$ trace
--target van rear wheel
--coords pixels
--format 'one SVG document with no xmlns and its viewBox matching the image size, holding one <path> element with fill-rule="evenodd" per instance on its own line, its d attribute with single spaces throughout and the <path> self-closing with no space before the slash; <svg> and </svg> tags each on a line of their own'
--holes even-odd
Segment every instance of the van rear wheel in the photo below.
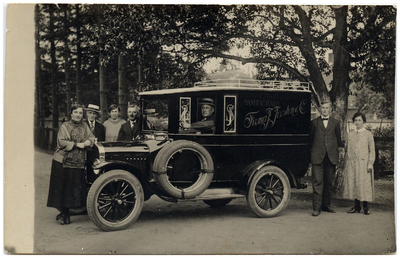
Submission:
<svg viewBox="0 0 400 258">
<path fill-rule="evenodd" d="M 254 213 L 260 217 L 273 217 L 279 214 L 287 207 L 290 196 L 290 182 L 283 170 L 275 166 L 265 166 L 256 173 L 251 180 L 248 189 L 246 198 L 249 206 Z"/>
</svg>

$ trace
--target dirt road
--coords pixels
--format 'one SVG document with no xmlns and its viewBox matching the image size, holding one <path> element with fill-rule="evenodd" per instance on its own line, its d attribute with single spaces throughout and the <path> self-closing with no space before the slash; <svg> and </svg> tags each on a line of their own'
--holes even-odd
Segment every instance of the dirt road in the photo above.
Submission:
<svg viewBox="0 0 400 258">
<path fill-rule="evenodd" d="M 395 252 L 395 237 L 394 214 L 392 208 L 375 205 L 371 205 L 371 215 L 357 214 L 347 214 L 346 211 L 352 204 L 341 200 L 334 200 L 333 204 L 337 210 L 336 214 L 324 213 L 317 217 L 312 217 L 310 196 L 293 193 L 288 208 L 278 217 L 266 219 L 257 218 L 248 208 L 244 199 L 235 200 L 223 208 L 211 208 L 202 202 L 168 203 L 155 196 L 145 202 L 143 211 L 136 223 L 126 230 L 115 232 L 102 232 L 90 221 L 87 215 L 80 215 L 71 217 L 72 224 L 63 226 L 56 223 L 55 217 L 58 213 L 56 209 L 46 207 L 51 159 L 51 155 L 36 150 L 35 155 L 35 253 L 58 254 L 62 253 L 75 254 L 233 254 L 360 254 L 375 254 Z"/>
</svg>

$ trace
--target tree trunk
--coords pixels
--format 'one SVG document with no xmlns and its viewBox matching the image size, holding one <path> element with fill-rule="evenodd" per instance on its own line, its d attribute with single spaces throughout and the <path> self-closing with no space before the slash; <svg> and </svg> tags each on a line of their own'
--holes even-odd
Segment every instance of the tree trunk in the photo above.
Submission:
<svg viewBox="0 0 400 258">
<path fill-rule="evenodd" d="M 310 20 L 305 11 L 299 6 L 294 6 L 295 9 L 299 16 L 301 24 L 303 37 L 302 41 L 295 36 L 292 37 L 299 47 L 301 52 L 305 59 L 310 76 L 314 86 L 314 90 L 319 103 L 316 103 L 318 108 L 322 101 L 331 100 L 333 109 L 332 116 L 337 118 L 341 123 L 341 128 L 342 140 L 346 138 L 347 114 L 348 103 L 349 81 L 350 56 L 346 49 L 347 37 L 347 15 L 348 7 L 344 6 L 334 9 L 335 15 L 336 25 L 333 37 L 333 52 L 334 56 L 333 73 L 333 83 L 331 91 L 329 93 L 324 81 L 315 56 L 315 52 L 313 48 L 313 40 L 310 31 L 312 25 Z M 334 190 L 336 195 L 341 194 L 342 188 L 344 159 L 342 150 L 340 162 L 335 178 L 334 185 Z"/>
<path fill-rule="evenodd" d="M 76 6 L 76 31 L 77 29 L 76 36 L 77 36 L 76 41 L 76 47 L 77 51 L 76 56 L 77 54 L 76 65 L 76 102 L 80 104 L 82 104 L 82 83 L 81 64 L 82 58 L 81 43 L 81 39 L 80 22 L 81 24 L 80 17 L 80 6 L 78 3 Z"/>
<path fill-rule="evenodd" d="M 350 80 L 349 76 L 350 66 L 350 55 L 346 49 L 347 41 L 347 19 L 348 7 L 344 5 L 343 7 L 334 9 L 335 15 L 336 25 L 333 37 L 334 40 L 333 47 L 334 62 L 333 67 L 333 77 L 332 88 L 330 92 L 330 96 L 333 104 L 333 116 L 340 119 L 341 123 L 341 129 L 343 138 L 346 138 L 348 100 Z"/>
<path fill-rule="evenodd" d="M 36 28 L 35 35 L 35 87 L 36 92 L 35 111 L 35 125 L 36 127 L 40 127 L 44 126 L 44 122 L 43 119 L 44 115 L 42 99 L 41 95 L 42 95 L 41 83 L 40 76 L 41 66 L 40 47 L 40 43 L 39 45 L 40 39 L 39 16 L 39 4 L 36 4 L 35 9 L 35 30 Z"/>
<path fill-rule="evenodd" d="M 121 117 L 126 119 L 127 117 L 127 97 L 128 91 L 127 93 L 126 73 L 126 60 L 124 56 L 120 54 L 118 58 L 118 74 L 119 86 L 118 91 L 119 101 L 119 105 L 121 108 Z"/>
<path fill-rule="evenodd" d="M 350 55 L 346 49 L 347 37 L 347 17 L 348 7 L 344 6 L 339 8 L 334 9 L 335 15 L 336 25 L 333 37 L 334 41 L 333 50 L 334 59 L 333 72 L 333 80 L 332 87 L 330 94 L 333 104 L 333 116 L 339 119 L 341 123 L 341 131 L 342 141 L 347 140 L 347 120 L 348 98 L 350 80 L 349 76 L 350 64 Z M 337 197 L 340 197 L 343 191 L 344 163 L 344 150 L 341 153 L 339 166 L 338 165 L 333 187 L 334 193 Z"/>
<path fill-rule="evenodd" d="M 51 70 L 51 75 L 52 95 L 51 93 L 52 99 L 52 128 L 58 128 L 59 119 L 58 104 L 58 99 L 57 92 L 58 94 L 58 89 L 56 81 L 57 66 L 56 55 L 55 41 L 54 20 L 54 10 L 53 5 L 49 5 L 49 15 L 50 13 L 49 23 L 50 46 Z"/>
<path fill-rule="evenodd" d="M 107 82 L 106 67 L 102 63 L 103 55 L 100 51 L 99 58 L 99 71 L 100 91 L 100 100 L 101 118 L 102 122 L 104 122 L 106 117 L 107 117 L 108 112 L 107 105 Z M 102 38 L 100 38 L 100 42 L 102 42 Z"/>
<path fill-rule="evenodd" d="M 137 82 L 138 86 L 138 92 L 141 92 L 142 91 L 141 87 L 142 75 L 141 58 L 141 56 L 139 53 L 138 58 L 138 78 Z"/>
<path fill-rule="evenodd" d="M 98 39 L 99 51 L 99 72 L 100 100 L 101 118 L 102 122 L 104 122 L 106 118 L 108 113 L 107 94 L 107 79 L 106 68 L 104 62 L 103 50 L 105 41 L 101 31 Z M 99 5 L 95 7 L 97 25 L 100 29 L 102 22 L 102 17 L 101 6 Z"/>
<path fill-rule="evenodd" d="M 67 106 L 66 111 L 66 115 L 69 115 L 71 106 L 71 96 L 70 73 L 70 66 L 69 59 L 70 53 L 68 45 L 68 35 L 69 37 L 68 28 L 69 28 L 68 23 L 68 5 L 65 5 L 64 8 L 64 54 L 65 70 L 66 90 L 66 104 Z"/>
<path fill-rule="evenodd" d="M 295 9 L 300 19 L 301 26 L 302 30 L 303 39 L 301 39 L 292 31 L 289 32 L 293 41 L 297 44 L 302 54 L 305 59 L 310 76 L 310 78 L 313 84 L 313 90 L 315 94 L 313 97 L 316 106 L 318 109 L 321 103 L 322 102 L 330 99 L 327 87 L 323 77 L 319 66 L 317 60 L 313 46 L 313 38 L 311 34 L 311 28 L 312 26 L 311 21 L 304 10 L 299 6 L 294 6 Z"/>
</svg>

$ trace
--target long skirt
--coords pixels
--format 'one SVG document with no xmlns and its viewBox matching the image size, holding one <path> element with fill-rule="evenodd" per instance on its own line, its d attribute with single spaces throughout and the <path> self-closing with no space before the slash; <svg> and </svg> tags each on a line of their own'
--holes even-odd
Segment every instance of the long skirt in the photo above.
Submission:
<svg viewBox="0 0 400 258">
<path fill-rule="evenodd" d="M 68 168 L 63 167 L 62 163 L 53 160 L 52 163 L 49 191 L 47 205 L 49 207 L 53 207 L 58 209 L 67 208 L 74 208 L 81 207 L 86 205 L 87 189 L 84 169 Z"/>
<path fill-rule="evenodd" d="M 361 201 L 373 201 L 374 183 L 374 178 L 373 171 L 368 173 L 367 170 L 367 160 L 358 160 L 346 159 L 345 164 L 345 171 L 343 180 L 343 198 L 352 200 L 357 199 Z"/>
</svg>

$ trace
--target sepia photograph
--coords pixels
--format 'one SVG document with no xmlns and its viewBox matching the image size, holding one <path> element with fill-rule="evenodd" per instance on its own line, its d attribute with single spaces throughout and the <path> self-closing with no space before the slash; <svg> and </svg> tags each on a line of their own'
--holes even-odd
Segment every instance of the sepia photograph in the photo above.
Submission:
<svg viewBox="0 0 400 258">
<path fill-rule="evenodd" d="M 164 4 L 71 4 L 7 4 L 5 32 L 4 213 L 4 253 L 9 254 L 195 255 L 376 255 L 396 253 L 395 178 L 395 120 L 396 28 L 397 6 L 391 5 Z"/>
</svg>

